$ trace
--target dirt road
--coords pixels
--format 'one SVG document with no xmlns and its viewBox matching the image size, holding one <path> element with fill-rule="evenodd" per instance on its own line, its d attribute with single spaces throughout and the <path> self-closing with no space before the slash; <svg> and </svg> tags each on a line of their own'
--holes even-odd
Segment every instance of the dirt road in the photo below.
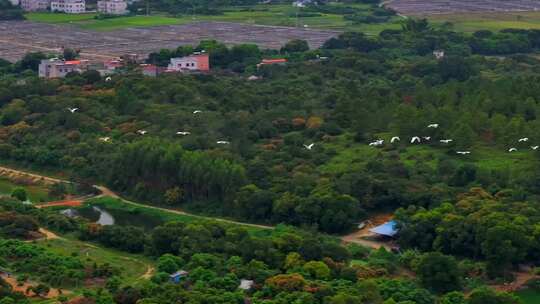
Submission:
<svg viewBox="0 0 540 304">
<path fill-rule="evenodd" d="M 144 207 L 175 214 L 195 217 L 206 220 L 210 220 L 227 223 L 263 229 L 274 229 L 274 227 L 272 226 L 253 224 L 219 218 L 202 216 L 193 214 L 179 210 L 170 209 L 153 206 L 134 202 L 124 199 L 119 195 L 105 186 L 94 185 L 102 194 L 93 197 L 97 197 L 107 196 L 119 199 L 128 204 L 140 207 Z M 11 177 L 24 177 L 32 179 L 35 183 L 40 182 L 51 184 L 62 182 L 70 183 L 70 181 L 60 179 L 14 169 L 6 167 L 0 166 L 0 175 Z M 66 202 L 54 202 L 62 205 Z M 49 206 L 49 204 L 43 204 L 40 206 Z M 92 198 L 92 197 L 87 197 L 87 199 Z M 71 201 L 77 201 L 76 199 Z"/>
<path fill-rule="evenodd" d="M 134 206 L 148 208 L 175 214 L 182 215 L 190 216 L 205 220 L 209 220 L 239 225 L 263 229 L 274 229 L 275 227 L 271 226 L 255 224 L 241 222 L 214 217 L 210 217 L 202 216 L 175 209 L 170 209 L 139 203 L 134 202 L 124 199 L 117 194 L 113 191 L 103 186 L 93 185 L 100 190 L 101 194 L 96 197 L 107 196 L 119 199 L 123 202 Z"/>
<path fill-rule="evenodd" d="M 21 284 L 18 283 L 16 277 L 3 273 L 0 276 L 0 277 L 10 285 L 11 285 L 13 291 L 22 293 L 27 296 L 32 297 L 39 297 L 32 292 L 27 292 L 28 288 L 39 285 L 36 283 L 27 281 Z M 40 298 L 51 299 L 56 298 L 62 294 L 69 294 L 72 292 L 65 290 L 61 290 L 55 288 L 51 288 L 48 294 Z"/>
<path fill-rule="evenodd" d="M 61 182 L 71 183 L 68 181 L 59 179 L 41 175 L 36 174 L 18 170 L 6 167 L 0 166 L 0 176 L 6 176 L 12 178 L 24 177 L 27 178 L 31 179 L 33 182 L 37 183 L 41 182 L 47 184 L 55 184 Z"/>
</svg>

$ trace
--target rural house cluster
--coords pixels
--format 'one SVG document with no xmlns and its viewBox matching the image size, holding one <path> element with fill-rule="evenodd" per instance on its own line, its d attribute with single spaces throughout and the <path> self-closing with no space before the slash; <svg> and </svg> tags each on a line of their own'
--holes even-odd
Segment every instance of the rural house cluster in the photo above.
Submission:
<svg viewBox="0 0 540 304">
<path fill-rule="evenodd" d="M 10 0 L 13 5 L 19 5 L 23 10 L 28 12 L 45 11 L 49 10 L 52 12 L 60 12 L 70 14 L 80 14 L 87 13 L 86 0 Z M 97 12 L 102 14 L 113 15 L 123 15 L 128 13 L 127 4 L 126 0 L 101 0 L 97 2 Z"/>
</svg>

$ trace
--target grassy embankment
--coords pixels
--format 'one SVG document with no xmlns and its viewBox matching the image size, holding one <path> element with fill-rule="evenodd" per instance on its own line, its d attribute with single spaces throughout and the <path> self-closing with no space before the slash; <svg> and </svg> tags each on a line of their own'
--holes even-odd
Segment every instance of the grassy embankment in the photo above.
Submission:
<svg viewBox="0 0 540 304">
<path fill-rule="evenodd" d="M 523 304 L 536 304 L 540 303 L 540 292 L 534 290 L 528 289 L 516 293 L 520 298 L 522 300 Z"/>
<path fill-rule="evenodd" d="M 109 197 L 103 197 L 89 200 L 87 204 L 98 206 L 103 208 L 112 215 L 120 225 L 125 218 L 127 224 L 134 224 L 126 219 L 135 218 L 145 222 L 145 228 L 154 228 L 148 225 L 157 225 L 172 221 L 178 221 L 186 223 L 193 223 L 203 221 L 216 221 L 223 222 L 230 225 L 238 225 L 244 228 L 253 235 L 262 236 L 266 236 L 270 234 L 272 230 L 257 227 L 253 225 L 236 222 L 231 222 L 225 219 L 224 220 L 190 214 L 185 214 L 181 211 L 172 209 L 139 204 L 128 202 L 122 200 Z"/>
<path fill-rule="evenodd" d="M 27 193 L 28 199 L 32 202 L 37 203 L 35 202 L 47 201 L 51 199 L 48 188 L 38 185 L 20 185 L 16 184 L 8 179 L 0 176 L 0 195 L 11 195 L 12 191 L 16 188 L 20 187 L 25 189 Z"/>
<path fill-rule="evenodd" d="M 121 271 L 120 275 L 127 284 L 133 284 L 143 279 L 143 275 L 152 267 L 154 267 L 154 262 L 148 258 L 141 255 L 132 254 L 112 249 L 106 248 L 89 243 L 83 242 L 76 239 L 71 236 L 62 236 L 62 238 L 39 241 L 35 244 L 53 253 L 68 256 L 80 256 L 86 265 L 91 266 L 95 263 L 101 264 L 108 263 L 116 267 Z"/>
<path fill-rule="evenodd" d="M 172 25 L 183 24 L 201 21 L 216 21 L 278 26 L 302 26 L 306 25 L 311 28 L 328 29 L 350 31 L 350 30 L 359 31 L 375 34 L 387 28 L 400 28 L 400 22 L 401 18 L 397 17 L 393 18 L 391 22 L 382 24 L 368 24 L 356 25 L 349 21 L 343 19 L 343 15 L 331 14 L 320 14 L 319 16 L 307 17 L 300 17 L 296 20 L 296 9 L 290 5 L 257 5 L 252 7 L 232 7 L 224 10 L 223 14 L 219 15 L 186 15 L 178 17 L 170 17 L 162 15 L 138 16 L 130 16 L 99 20 L 94 19 L 95 14 L 72 15 L 64 14 L 42 13 L 32 13 L 26 14 L 27 19 L 31 21 L 58 24 L 73 24 L 85 29 L 101 31 L 107 31 L 132 27 L 140 27 L 164 25 Z M 365 7 L 365 5 L 357 4 L 352 6 L 360 8 Z"/>
<path fill-rule="evenodd" d="M 163 15 L 137 16 L 130 16 L 99 20 L 94 18 L 96 14 L 92 13 L 78 15 L 74 14 L 32 13 L 26 14 L 27 19 L 32 21 L 57 24 L 68 23 L 76 25 L 89 30 L 107 31 L 124 28 L 183 24 L 200 21 L 220 21 L 267 25 L 286 26 L 307 25 L 313 28 L 330 29 L 348 31 L 362 31 L 371 34 L 375 34 L 385 29 L 400 29 L 402 19 L 398 17 L 393 18 L 390 22 L 381 24 L 366 24 L 356 25 L 349 21 L 343 19 L 343 15 L 331 14 L 320 14 L 320 16 L 306 17 L 300 17 L 297 22 L 295 8 L 289 5 L 266 5 L 262 4 L 250 7 L 232 7 L 224 10 L 223 15 L 188 15 L 177 17 L 170 17 Z M 488 30 L 497 31 L 508 28 L 531 29 L 540 29 L 540 12 L 497 12 L 495 13 L 475 13 L 445 14 L 415 17 L 427 17 L 434 25 L 441 25 L 447 22 L 451 22 L 455 30 L 465 32 L 473 32 L 479 30 Z M 354 4 L 350 6 L 362 8 L 363 4 Z"/>
</svg>

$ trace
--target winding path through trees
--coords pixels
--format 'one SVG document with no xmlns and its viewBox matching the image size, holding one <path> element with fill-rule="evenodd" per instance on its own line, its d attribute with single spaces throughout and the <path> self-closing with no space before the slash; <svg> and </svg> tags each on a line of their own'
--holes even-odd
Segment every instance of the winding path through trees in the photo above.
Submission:
<svg viewBox="0 0 540 304">
<path fill-rule="evenodd" d="M 180 215 L 184 215 L 203 219 L 245 226 L 250 227 L 270 230 L 276 227 L 266 225 L 254 224 L 229 220 L 221 218 L 201 216 L 183 211 L 174 209 L 163 208 L 145 204 L 133 202 L 123 198 L 115 192 L 105 186 L 95 185 L 93 186 L 101 192 L 98 196 L 84 197 L 84 200 L 94 198 L 107 196 L 118 199 L 127 204 L 139 207 L 148 208 L 161 211 Z M 39 183 L 39 182 L 47 184 L 64 183 L 71 183 L 70 181 L 46 176 L 38 174 L 10 168 L 2 166 L 0 166 L 0 175 L 16 178 L 16 177 L 23 178 L 21 177 L 29 178 L 34 182 Z M 46 203 L 40 205 L 47 205 Z M 57 201 L 55 205 L 59 203 Z"/>
</svg>

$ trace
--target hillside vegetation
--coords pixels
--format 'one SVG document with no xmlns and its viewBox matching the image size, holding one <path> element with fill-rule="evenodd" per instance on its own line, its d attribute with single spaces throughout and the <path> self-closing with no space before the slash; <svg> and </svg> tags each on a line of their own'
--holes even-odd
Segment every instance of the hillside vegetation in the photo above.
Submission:
<svg viewBox="0 0 540 304">
<path fill-rule="evenodd" d="M 232 223 L 175 218 L 149 230 L 133 226 L 104 226 L 7 200 L 2 206 L 4 238 L 29 239 L 41 225 L 88 242 L 156 259 L 158 272 L 140 285 L 124 282 L 107 273 L 83 271 L 89 267 L 73 256 L 68 267 L 69 280 L 98 278 L 118 283 L 82 295 L 98 303 L 171 303 L 243 303 L 245 299 L 257 304 L 422 303 L 520 303 L 516 296 L 491 290 L 484 285 L 509 282 L 522 265 L 538 266 L 540 243 L 540 146 L 539 62 L 533 55 L 540 47 L 540 30 L 479 31 L 470 36 L 444 29 L 433 28 L 426 20 L 408 20 L 400 30 L 385 30 L 373 38 L 360 33 L 345 33 L 326 42 L 321 49 L 309 50 L 305 41 L 289 41 L 280 51 L 259 50 L 255 45 L 227 46 L 217 41 L 202 41 L 199 45 L 152 53 L 148 62 L 163 65 L 172 57 L 202 50 L 209 52 L 213 71 L 206 74 L 167 74 L 154 78 L 144 77 L 131 65 L 108 81 L 95 72 L 73 73 L 64 79 L 45 80 L 35 77 L 36 64 L 45 54 L 29 54 L 18 63 L 0 67 L 0 160 L 38 169 L 60 170 L 82 184 L 103 184 L 136 201 L 267 225 L 289 224 L 258 235 Z M 332 236 L 352 231 L 358 223 L 379 212 L 396 212 L 398 253 L 342 245 Z M 31 271 L 20 263 L 34 258 L 43 263 L 41 248 L 28 258 L 16 248 L 32 246 L 9 240 L 10 251 L 0 255 L 1 262 L 22 275 Z M 261 58 L 287 57 L 289 64 L 255 67 Z M 181 284 L 171 284 L 167 275 L 181 269 L 191 272 Z M 237 289 L 241 279 L 254 280 L 253 290 L 245 292 Z M 53 264 L 61 267 L 60 258 L 51 257 Z M 538 289 L 538 281 L 533 279 L 528 285 Z M 56 287 L 45 275 L 39 279 Z M 435 50 L 444 50 L 444 56 L 437 58 Z M 31 226 L 21 225 L 30 216 Z"/>
</svg>

